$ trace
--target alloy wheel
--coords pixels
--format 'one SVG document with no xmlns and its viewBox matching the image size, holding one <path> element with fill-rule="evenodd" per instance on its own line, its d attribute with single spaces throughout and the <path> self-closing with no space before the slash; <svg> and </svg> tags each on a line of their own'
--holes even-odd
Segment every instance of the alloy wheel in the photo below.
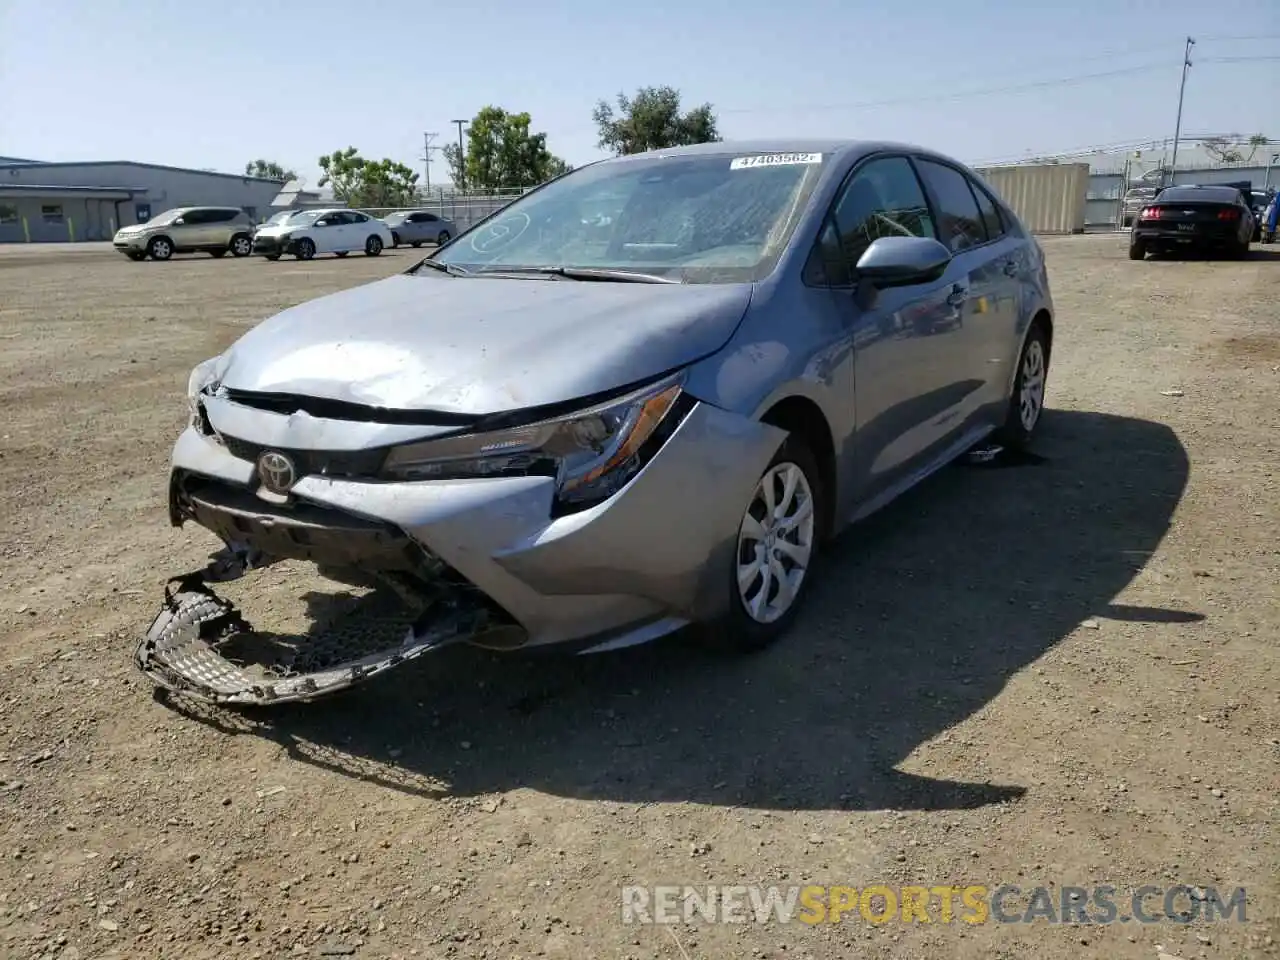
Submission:
<svg viewBox="0 0 1280 960">
<path fill-rule="evenodd" d="M 1029 341 L 1023 360 L 1019 401 L 1019 415 L 1022 428 L 1028 433 L 1034 429 L 1043 410 L 1045 383 L 1045 357 L 1042 342 L 1037 338 L 1033 338 Z"/>
<path fill-rule="evenodd" d="M 737 581 L 740 599 L 747 614 L 758 623 L 773 623 L 785 615 L 794 603 L 810 565 L 814 550 L 815 518 L 813 492 L 805 472 L 794 462 L 781 462 L 769 469 L 760 480 L 740 526 L 737 555 Z"/>
</svg>

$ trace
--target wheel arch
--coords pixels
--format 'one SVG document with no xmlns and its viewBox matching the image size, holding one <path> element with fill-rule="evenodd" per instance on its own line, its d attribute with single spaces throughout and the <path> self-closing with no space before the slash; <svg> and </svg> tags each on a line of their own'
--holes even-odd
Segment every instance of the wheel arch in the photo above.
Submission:
<svg viewBox="0 0 1280 960">
<path fill-rule="evenodd" d="M 816 460 L 820 474 L 819 479 L 822 489 L 819 522 L 821 537 L 825 539 L 832 532 L 836 491 L 836 457 L 832 432 L 826 416 L 815 401 L 800 395 L 790 395 L 775 402 L 760 417 L 761 422 L 780 428 L 801 438 Z"/>
</svg>

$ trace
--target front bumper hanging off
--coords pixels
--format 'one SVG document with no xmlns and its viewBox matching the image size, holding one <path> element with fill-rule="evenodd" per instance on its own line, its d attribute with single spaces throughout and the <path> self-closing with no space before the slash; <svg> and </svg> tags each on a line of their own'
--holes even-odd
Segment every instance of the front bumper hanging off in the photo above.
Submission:
<svg viewBox="0 0 1280 960">
<path fill-rule="evenodd" d="M 135 665 L 159 687 L 213 703 L 249 705 L 309 700 L 347 688 L 429 652 L 467 640 L 484 631 L 490 620 L 485 607 L 469 605 L 442 591 L 437 598 L 407 597 L 390 588 L 365 597 L 356 616 L 315 627 L 301 644 L 292 645 L 271 634 L 258 634 L 233 603 L 216 596 L 208 582 L 236 579 L 253 567 L 247 556 L 228 551 L 204 570 L 174 578 L 166 585 L 163 607 L 135 649 Z"/>
</svg>

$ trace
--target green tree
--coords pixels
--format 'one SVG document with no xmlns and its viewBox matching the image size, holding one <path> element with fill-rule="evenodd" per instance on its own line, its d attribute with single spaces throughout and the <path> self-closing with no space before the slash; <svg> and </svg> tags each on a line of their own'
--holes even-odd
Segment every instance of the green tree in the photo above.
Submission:
<svg viewBox="0 0 1280 960">
<path fill-rule="evenodd" d="M 402 206 L 412 202 L 417 190 L 418 174 L 402 163 L 386 158 L 379 161 L 365 160 L 353 146 L 318 158 L 323 174 L 318 185 L 322 187 L 330 184 L 337 199 L 351 206 L 372 207 Z"/>
<path fill-rule="evenodd" d="M 546 145 L 546 133 L 532 133 L 530 113 L 510 113 L 499 107 L 486 105 L 471 121 L 467 132 L 465 157 L 461 156 L 457 145 L 447 145 L 442 151 L 449 168 L 452 181 L 457 188 L 480 192 L 534 186 L 572 169 L 564 160 L 550 153 Z"/>
<path fill-rule="evenodd" d="M 294 171 L 287 169 L 275 162 L 259 158 L 245 165 L 245 175 L 284 182 L 295 179 L 297 175 Z"/>
<path fill-rule="evenodd" d="M 617 112 L 607 101 L 600 100 L 592 113 L 599 132 L 599 147 L 613 151 L 617 155 L 631 154 L 653 149 L 720 141 L 717 118 L 708 102 L 681 114 L 680 91 L 668 86 L 640 88 L 633 98 L 619 92 L 616 99 Z"/>
</svg>

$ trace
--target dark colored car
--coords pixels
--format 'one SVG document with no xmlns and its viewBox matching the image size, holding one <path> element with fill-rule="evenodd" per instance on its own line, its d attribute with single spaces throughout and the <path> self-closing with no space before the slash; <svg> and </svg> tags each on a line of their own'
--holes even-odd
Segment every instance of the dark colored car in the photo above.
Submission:
<svg viewBox="0 0 1280 960">
<path fill-rule="evenodd" d="M 1168 186 L 1141 210 L 1131 229 L 1129 253 L 1130 260 L 1143 260 L 1148 253 L 1190 249 L 1208 253 L 1222 253 L 1238 258 L 1246 255 L 1255 232 L 1255 216 L 1238 188 L 1224 185 Z"/>
</svg>

